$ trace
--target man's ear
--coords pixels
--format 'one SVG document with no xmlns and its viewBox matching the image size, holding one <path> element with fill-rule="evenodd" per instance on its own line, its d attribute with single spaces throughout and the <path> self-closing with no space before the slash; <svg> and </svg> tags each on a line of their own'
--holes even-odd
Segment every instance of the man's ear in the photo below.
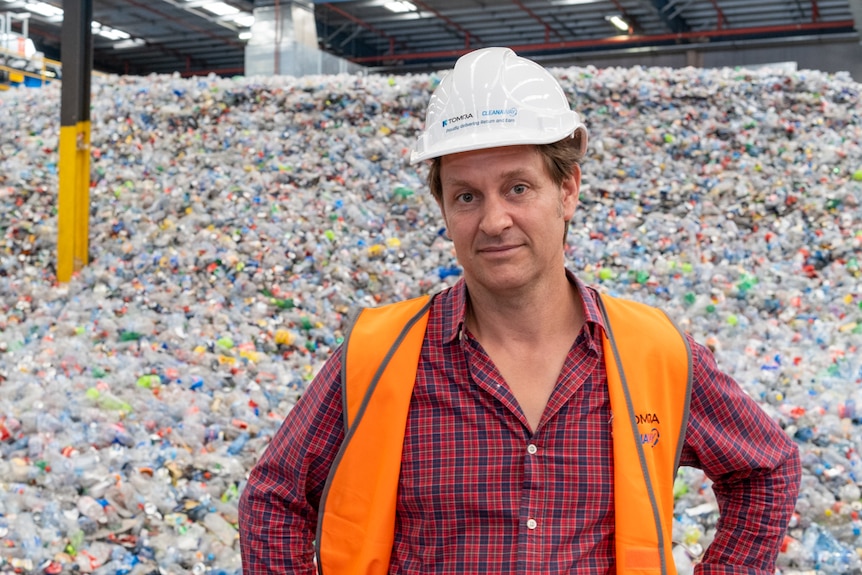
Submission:
<svg viewBox="0 0 862 575">
<path fill-rule="evenodd" d="M 449 228 L 445 210 L 443 204 L 442 198 L 438 198 L 440 199 L 436 199 L 437 204 L 441 214 L 444 224 L 445 235 L 447 239 L 451 240 L 451 236 L 449 232 Z"/>
<path fill-rule="evenodd" d="M 581 173 L 580 166 L 575 164 L 570 175 L 561 182 L 561 198 L 563 209 L 563 216 L 565 221 L 571 221 L 579 202 L 579 195 L 581 183 Z"/>
</svg>

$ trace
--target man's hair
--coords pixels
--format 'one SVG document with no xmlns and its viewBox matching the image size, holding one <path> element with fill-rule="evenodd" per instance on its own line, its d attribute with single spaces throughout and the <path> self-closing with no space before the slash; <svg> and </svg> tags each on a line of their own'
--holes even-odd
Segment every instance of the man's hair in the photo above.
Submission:
<svg viewBox="0 0 862 575">
<path fill-rule="evenodd" d="M 574 136 L 549 144 L 534 145 L 544 160 L 547 171 L 555 185 L 559 186 L 573 171 L 583 158 L 583 154 L 580 153 L 580 139 L 583 134 L 579 131 Z M 428 175 L 427 182 L 433 196 L 438 202 L 442 202 L 441 157 L 437 157 L 432 160 Z"/>
</svg>

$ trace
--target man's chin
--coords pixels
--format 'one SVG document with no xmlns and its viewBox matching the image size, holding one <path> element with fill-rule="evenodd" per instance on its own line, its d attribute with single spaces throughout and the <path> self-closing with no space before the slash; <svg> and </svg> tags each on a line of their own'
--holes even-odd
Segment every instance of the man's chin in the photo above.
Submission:
<svg viewBox="0 0 862 575">
<path fill-rule="evenodd" d="M 496 269 L 488 270 L 478 274 L 465 274 L 465 279 L 468 285 L 480 286 L 483 291 L 500 295 L 513 294 L 521 291 L 528 285 L 522 268 L 516 269 L 512 265 L 512 269 L 507 270 L 502 267 Z"/>
</svg>

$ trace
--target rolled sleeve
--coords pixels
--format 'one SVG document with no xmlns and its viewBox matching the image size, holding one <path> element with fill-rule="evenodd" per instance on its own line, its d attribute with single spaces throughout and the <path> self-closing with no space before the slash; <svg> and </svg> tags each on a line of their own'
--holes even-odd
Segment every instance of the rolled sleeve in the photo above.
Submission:
<svg viewBox="0 0 862 575">
<path fill-rule="evenodd" d="M 340 379 L 340 354 L 335 353 L 308 387 L 307 391 L 288 414 L 278 431 L 251 472 L 239 502 L 239 531 L 244 575 L 285 574 L 315 574 L 313 541 L 315 534 L 319 501 L 327 475 L 343 437 Z"/>
<path fill-rule="evenodd" d="M 715 536 L 702 561 L 695 569 L 695 575 L 774 575 L 777 556 L 796 503 L 801 479 L 801 466 L 798 447 L 779 425 L 730 377 L 719 370 L 711 353 L 707 348 L 692 342 L 694 377 L 690 419 L 680 464 L 700 468 L 712 482 L 720 514 Z"/>
</svg>

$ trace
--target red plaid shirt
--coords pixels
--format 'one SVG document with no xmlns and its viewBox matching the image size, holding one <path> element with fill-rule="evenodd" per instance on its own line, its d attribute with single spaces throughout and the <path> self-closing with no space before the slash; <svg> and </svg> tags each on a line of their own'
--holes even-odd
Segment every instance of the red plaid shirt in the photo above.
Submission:
<svg viewBox="0 0 862 575">
<path fill-rule="evenodd" d="M 571 349 L 538 428 L 532 433 L 512 394 L 482 347 L 464 328 L 466 289 L 463 281 L 438 295 L 432 305 L 407 426 L 397 505 L 397 527 L 390 565 L 391 574 L 614 574 L 614 506 L 610 407 L 601 341 L 603 326 L 594 291 L 570 276 L 584 297 L 586 324 Z M 681 465 L 702 468 L 710 479 L 722 512 L 717 534 L 696 574 L 774 574 L 777 553 L 795 504 L 801 471 L 797 447 L 774 421 L 729 377 L 718 370 L 710 351 L 692 341 L 693 394 Z M 341 357 L 337 352 L 325 365 L 285 421 L 251 473 L 240 502 L 239 516 L 244 574 L 314 574 L 313 544 L 320 494 L 343 436 L 340 381 Z"/>
</svg>

